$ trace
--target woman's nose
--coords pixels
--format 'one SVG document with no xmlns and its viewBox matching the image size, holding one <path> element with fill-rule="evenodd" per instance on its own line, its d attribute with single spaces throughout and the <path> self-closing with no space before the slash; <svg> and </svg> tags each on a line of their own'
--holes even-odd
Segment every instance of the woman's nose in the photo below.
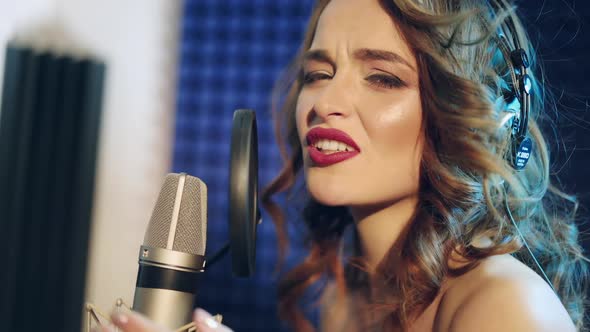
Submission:
<svg viewBox="0 0 590 332">
<path fill-rule="evenodd" d="M 308 122 L 310 125 L 316 122 L 326 122 L 333 118 L 343 118 L 348 117 L 351 113 L 353 108 L 352 101 L 353 92 L 350 86 L 349 82 L 344 81 L 344 79 L 339 80 L 335 77 L 326 83 L 319 92 L 308 117 Z"/>
</svg>

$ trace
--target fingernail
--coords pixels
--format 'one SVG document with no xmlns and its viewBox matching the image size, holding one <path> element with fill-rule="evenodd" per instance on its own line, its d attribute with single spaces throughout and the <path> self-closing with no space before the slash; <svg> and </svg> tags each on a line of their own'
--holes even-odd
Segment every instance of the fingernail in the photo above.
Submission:
<svg viewBox="0 0 590 332">
<path fill-rule="evenodd" d="M 205 326 L 211 329 L 215 329 L 219 327 L 220 324 L 207 312 L 203 309 L 197 308 L 195 311 L 194 315 L 194 319 L 197 323 Z"/>
<path fill-rule="evenodd" d="M 126 315 L 120 312 L 117 312 L 113 313 L 111 318 L 116 325 L 120 326 L 124 325 L 128 323 L 129 319 Z"/>
</svg>

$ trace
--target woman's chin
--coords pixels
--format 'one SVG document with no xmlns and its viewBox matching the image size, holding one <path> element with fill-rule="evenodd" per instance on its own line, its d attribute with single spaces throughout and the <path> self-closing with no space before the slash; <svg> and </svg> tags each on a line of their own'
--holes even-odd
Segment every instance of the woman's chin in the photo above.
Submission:
<svg viewBox="0 0 590 332">
<path fill-rule="evenodd" d="M 347 205 L 351 203 L 351 199 L 350 194 L 346 188 L 337 188 L 325 186 L 318 185 L 318 186 L 311 185 L 308 183 L 307 189 L 312 198 L 318 202 L 324 205 L 329 206 L 343 206 Z"/>
</svg>

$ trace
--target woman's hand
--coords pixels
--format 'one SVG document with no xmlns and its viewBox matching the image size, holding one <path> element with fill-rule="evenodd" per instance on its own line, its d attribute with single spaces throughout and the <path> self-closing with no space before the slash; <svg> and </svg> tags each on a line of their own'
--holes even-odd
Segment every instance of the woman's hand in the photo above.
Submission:
<svg viewBox="0 0 590 332">
<path fill-rule="evenodd" d="M 136 312 L 130 311 L 124 312 L 115 312 L 111 315 L 111 319 L 114 325 L 119 328 L 121 332 L 172 332 L 168 329 L 160 326 L 146 317 Z M 198 308 L 193 313 L 193 321 L 197 328 L 197 332 L 232 332 L 232 330 L 226 326 L 217 322 L 209 313 L 202 309 Z M 115 332 L 114 328 L 109 326 L 102 326 L 93 328 L 93 332 Z"/>
<path fill-rule="evenodd" d="M 198 307 L 193 314 L 193 322 L 195 322 L 197 328 L 197 332 L 234 332 L 230 328 L 220 323 L 216 320 L 206 311 Z"/>
</svg>

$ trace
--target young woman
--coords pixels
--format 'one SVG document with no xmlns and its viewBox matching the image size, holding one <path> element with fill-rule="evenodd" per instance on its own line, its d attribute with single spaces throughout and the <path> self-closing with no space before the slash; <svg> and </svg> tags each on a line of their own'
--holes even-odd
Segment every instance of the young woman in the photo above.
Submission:
<svg viewBox="0 0 590 332">
<path fill-rule="evenodd" d="M 513 54 L 525 54 L 534 61 L 532 48 L 513 9 L 503 0 L 325 0 L 315 6 L 300 55 L 294 61 L 276 132 L 287 146 L 283 149 L 286 165 L 263 195 L 263 202 L 278 224 L 280 242 L 286 243 L 282 214 L 271 195 L 291 190 L 298 176 L 304 175 L 306 187 L 303 194 L 307 202 L 302 215 L 310 230 L 310 256 L 284 278 L 279 288 L 280 313 L 298 332 L 315 330 L 297 305 L 307 287 L 319 281 L 325 286 L 321 299 L 321 331 L 571 331 L 583 329 L 586 260 L 578 243 L 574 219 L 576 200 L 552 186 L 549 175 L 549 151 L 539 126 L 548 106 L 543 104 L 543 87 L 535 83 L 533 66 L 527 69 Z M 201 331 L 228 331 L 227 327 L 212 323 L 206 312 L 198 310 L 195 318 Z M 123 317 L 125 331 L 150 331 L 135 314 Z M 354 246 L 352 252 L 345 251 L 345 229 L 352 231 Z M 527 131 L 533 145 L 522 145 L 522 127 Z M 528 165 L 518 164 L 529 156 Z"/>
</svg>

